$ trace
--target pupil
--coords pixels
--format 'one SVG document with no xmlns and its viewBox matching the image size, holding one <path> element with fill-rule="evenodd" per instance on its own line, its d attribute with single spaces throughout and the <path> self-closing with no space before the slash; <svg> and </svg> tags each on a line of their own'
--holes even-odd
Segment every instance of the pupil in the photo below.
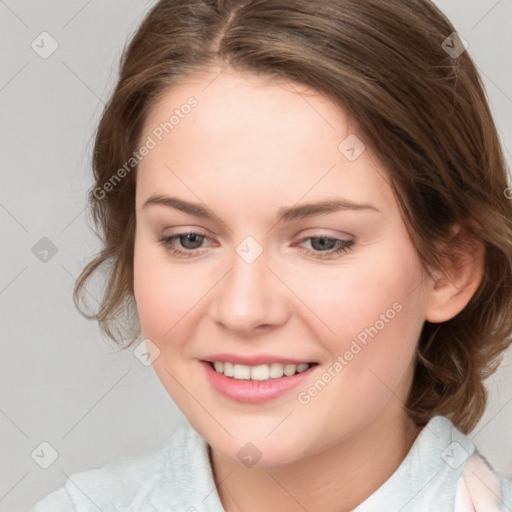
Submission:
<svg viewBox="0 0 512 512">
<path fill-rule="evenodd" d="M 189 249 L 193 249 L 197 248 L 201 245 L 202 237 L 203 236 L 193 233 L 185 235 L 181 235 L 181 243 L 185 248 Z"/>
<path fill-rule="evenodd" d="M 320 237 L 322 238 L 317 238 L 312 240 L 312 246 L 316 249 L 331 249 L 333 248 L 335 244 L 335 240 L 326 238 L 324 237 Z"/>
</svg>

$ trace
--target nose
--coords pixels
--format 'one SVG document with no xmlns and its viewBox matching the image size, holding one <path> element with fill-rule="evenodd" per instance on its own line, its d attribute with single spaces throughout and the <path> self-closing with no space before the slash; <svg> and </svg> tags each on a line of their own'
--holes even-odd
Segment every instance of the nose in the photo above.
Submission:
<svg viewBox="0 0 512 512">
<path fill-rule="evenodd" d="M 238 254 L 234 253 L 230 270 L 215 288 L 215 294 L 212 299 L 210 309 L 210 314 L 214 321 L 225 329 L 237 334 L 247 336 L 263 330 L 268 330 L 284 324 L 288 319 L 290 305 L 286 296 L 286 289 L 280 281 L 267 266 L 269 262 L 264 250 L 263 252 L 255 261 L 247 262 Z"/>
</svg>

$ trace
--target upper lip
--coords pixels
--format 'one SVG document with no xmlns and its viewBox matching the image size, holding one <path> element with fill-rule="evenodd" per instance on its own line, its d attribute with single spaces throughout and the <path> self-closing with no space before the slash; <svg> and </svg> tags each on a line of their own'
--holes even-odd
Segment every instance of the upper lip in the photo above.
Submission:
<svg viewBox="0 0 512 512">
<path fill-rule="evenodd" d="M 268 354 L 242 355 L 224 353 L 220 353 L 207 356 L 202 360 L 210 362 L 229 362 L 235 364 L 240 364 L 248 366 L 255 366 L 265 364 L 279 363 L 282 364 L 295 364 L 297 365 L 305 363 L 312 364 L 314 361 L 284 356 L 280 356 Z"/>
</svg>

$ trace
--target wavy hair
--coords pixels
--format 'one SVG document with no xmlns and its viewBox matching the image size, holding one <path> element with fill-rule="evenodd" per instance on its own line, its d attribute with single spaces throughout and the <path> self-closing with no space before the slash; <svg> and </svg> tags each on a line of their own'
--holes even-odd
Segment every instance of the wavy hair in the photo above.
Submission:
<svg viewBox="0 0 512 512">
<path fill-rule="evenodd" d="M 441 269 L 448 256 L 455 262 L 458 252 L 466 249 L 463 240 L 450 238 L 450 227 L 458 222 L 485 246 L 485 266 L 482 281 L 466 307 L 451 320 L 437 324 L 425 322 L 418 343 L 415 374 L 405 410 L 419 426 L 437 414 L 446 416 L 464 433 L 471 431 L 484 413 L 487 397 L 483 380 L 497 369 L 512 332 L 512 206 L 508 197 L 507 168 L 481 79 L 469 54 L 460 45 L 453 26 L 430 0 L 207 0 L 160 0 L 151 8 L 123 50 L 118 81 L 103 112 L 95 137 L 92 164 L 95 183 L 88 195 L 89 213 L 102 246 L 76 280 L 73 298 L 82 315 L 98 321 L 102 332 L 124 348 L 134 343 L 141 334 L 133 292 L 136 163 L 131 170 L 126 164 L 138 149 L 142 130 L 149 111 L 161 95 L 190 75 L 215 65 L 305 85 L 335 100 L 356 121 L 367 143 L 385 166 L 405 224 L 425 269 Z M 81 308 L 87 283 L 99 270 L 105 284 L 99 308 L 91 313 Z M 113 184 L 113 176 L 123 177 Z"/>
</svg>

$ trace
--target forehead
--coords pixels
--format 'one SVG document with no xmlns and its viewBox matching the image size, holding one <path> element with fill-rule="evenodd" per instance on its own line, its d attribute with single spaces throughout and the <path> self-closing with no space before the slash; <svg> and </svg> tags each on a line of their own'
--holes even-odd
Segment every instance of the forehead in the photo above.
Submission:
<svg viewBox="0 0 512 512">
<path fill-rule="evenodd" d="M 163 94 L 150 111 L 146 120 L 141 140 L 154 139 L 155 146 L 139 164 L 136 188 L 146 194 L 166 191 L 157 189 L 178 187 L 191 197 L 183 187 L 185 182 L 207 193 L 221 190 L 239 201 L 259 194 L 268 194 L 269 188 L 280 188 L 288 201 L 297 201 L 307 193 L 310 200 L 337 192 L 352 193 L 351 199 L 365 201 L 370 190 L 377 188 L 372 194 L 382 196 L 378 200 L 384 209 L 391 199 L 389 189 L 383 196 L 382 191 L 387 185 L 384 171 L 364 143 L 364 137 L 359 134 L 356 124 L 342 108 L 318 92 L 298 84 L 225 70 L 194 75 Z M 345 150 L 355 149 L 356 154 L 362 151 L 357 159 Z"/>
<path fill-rule="evenodd" d="M 343 110 L 321 93 L 305 86 L 278 77 L 262 76 L 234 71 L 229 68 L 222 70 L 215 69 L 191 75 L 174 87 L 163 92 L 149 112 L 145 124 L 144 132 L 149 132 L 163 121 L 168 120 L 173 112 L 188 109 L 186 105 L 192 97 L 198 103 L 185 117 L 192 117 L 198 136 L 204 127 L 212 134 L 210 129 L 214 124 L 220 133 L 227 134 L 242 127 L 244 132 L 236 132 L 236 136 L 249 135 L 256 130 L 270 135 L 282 129 L 292 131 L 298 137 L 302 134 L 307 134 L 311 138 L 312 131 L 331 132 L 342 130 L 355 130 L 354 123 Z M 179 132 L 177 123 L 172 132 Z M 180 115 L 180 121 L 185 119 Z"/>
</svg>

